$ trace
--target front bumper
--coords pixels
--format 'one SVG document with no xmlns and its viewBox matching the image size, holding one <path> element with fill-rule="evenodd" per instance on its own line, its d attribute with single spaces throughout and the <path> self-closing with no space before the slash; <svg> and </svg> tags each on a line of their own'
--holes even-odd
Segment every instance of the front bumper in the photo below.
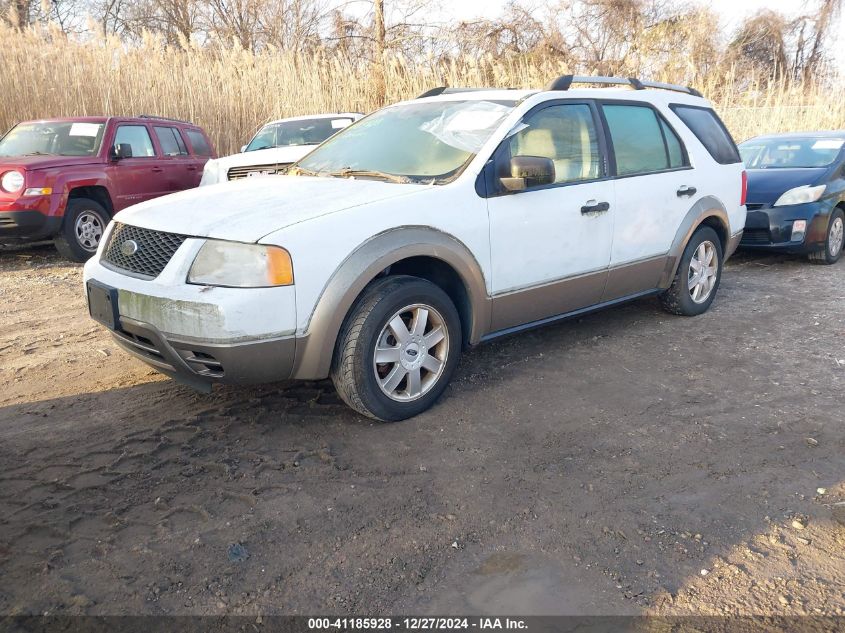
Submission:
<svg viewBox="0 0 845 633">
<path fill-rule="evenodd" d="M 200 286 L 185 283 L 190 265 L 204 240 L 189 237 L 179 248 L 159 276 L 152 280 L 136 278 L 105 267 L 99 261 L 101 253 L 85 264 L 84 279 L 115 290 L 117 318 L 112 334 L 122 348 L 163 373 L 198 388 L 207 388 L 211 383 L 250 384 L 283 380 L 290 377 L 296 350 L 296 312 L 294 286 L 250 289 Z"/>
<path fill-rule="evenodd" d="M 37 210 L 21 209 L 13 210 L 0 210 L 0 241 L 31 241 L 50 238 L 61 229 L 62 217 L 48 216 Z"/>
<path fill-rule="evenodd" d="M 824 249 L 830 214 L 833 206 L 830 202 L 824 200 L 811 203 L 778 207 L 751 203 L 747 203 L 747 215 L 745 228 L 740 245 L 741 249 L 756 250 L 768 250 L 800 254 L 815 252 Z M 792 240 L 792 228 L 795 220 L 806 220 L 808 226 L 802 239 Z"/>
</svg>

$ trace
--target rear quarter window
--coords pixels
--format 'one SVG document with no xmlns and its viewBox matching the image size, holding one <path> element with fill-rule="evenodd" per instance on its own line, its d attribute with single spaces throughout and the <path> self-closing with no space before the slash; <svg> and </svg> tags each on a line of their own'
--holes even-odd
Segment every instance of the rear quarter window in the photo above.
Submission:
<svg viewBox="0 0 845 633">
<path fill-rule="evenodd" d="M 741 158 L 735 143 L 721 120 L 712 109 L 703 107 L 673 104 L 669 106 L 673 111 L 693 133 L 717 162 L 721 164 L 731 164 L 741 162 Z"/>
<path fill-rule="evenodd" d="M 185 130 L 189 141 L 193 149 L 193 153 L 200 156 L 211 156 L 212 152 L 211 148 L 205 137 L 200 131 L 191 129 Z"/>
</svg>

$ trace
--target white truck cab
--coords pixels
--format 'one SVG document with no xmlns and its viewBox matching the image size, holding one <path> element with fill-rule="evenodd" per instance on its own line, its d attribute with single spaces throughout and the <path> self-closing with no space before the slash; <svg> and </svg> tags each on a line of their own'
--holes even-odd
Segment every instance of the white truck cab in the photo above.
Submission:
<svg viewBox="0 0 845 633">
<path fill-rule="evenodd" d="M 286 176 L 204 187 L 140 204 L 117 214 L 85 274 L 90 313 L 110 329 L 122 347 L 165 373 L 196 386 L 332 377 L 342 399 L 362 414 L 383 420 L 399 420 L 418 414 L 432 405 L 449 382 L 463 348 L 494 337 L 648 295 L 656 295 L 670 312 L 691 316 L 705 312 L 715 298 L 724 262 L 737 247 L 745 221 L 745 174 L 736 146 L 710 104 L 693 89 L 626 79 L 564 76 L 540 91 L 435 89 L 416 99 L 385 107 L 339 132 L 296 164 Z M 570 89 L 576 83 L 626 85 L 622 87 Z"/>
</svg>

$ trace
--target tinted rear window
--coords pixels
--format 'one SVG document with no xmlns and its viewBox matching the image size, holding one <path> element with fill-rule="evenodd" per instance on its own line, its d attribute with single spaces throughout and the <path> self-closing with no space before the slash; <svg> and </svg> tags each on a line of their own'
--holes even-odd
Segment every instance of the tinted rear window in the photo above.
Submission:
<svg viewBox="0 0 845 633">
<path fill-rule="evenodd" d="M 158 138 L 163 154 L 169 156 L 185 155 L 188 153 L 184 143 L 176 129 L 171 127 L 155 127 L 154 129 Z"/>
<path fill-rule="evenodd" d="M 699 107 L 674 104 L 670 107 L 695 135 L 717 162 L 721 164 L 729 164 L 741 162 L 741 158 L 734 142 L 724 125 L 712 109 Z"/>
<path fill-rule="evenodd" d="M 212 153 L 211 149 L 203 134 L 196 130 L 187 129 L 186 132 L 194 152 L 194 154 L 202 156 L 210 156 Z"/>
</svg>

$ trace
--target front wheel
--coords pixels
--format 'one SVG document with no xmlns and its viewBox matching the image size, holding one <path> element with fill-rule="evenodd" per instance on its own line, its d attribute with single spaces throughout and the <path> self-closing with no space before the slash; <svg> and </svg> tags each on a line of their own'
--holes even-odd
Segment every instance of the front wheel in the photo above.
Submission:
<svg viewBox="0 0 845 633">
<path fill-rule="evenodd" d="M 426 410 L 436 401 L 448 384 L 459 360 L 462 339 L 460 318 L 454 305 L 446 293 L 430 281 L 408 276 L 396 276 L 378 280 L 367 289 L 349 314 L 340 334 L 332 369 L 332 378 L 339 395 L 351 407 L 363 415 L 385 421 L 397 421 L 412 417 Z"/>
<path fill-rule="evenodd" d="M 84 262 L 94 255 L 98 247 L 109 220 L 109 216 L 105 209 L 98 202 L 85 198 L 75 198 L 68 201 L 61 229 L 54 239 L 54 243 L 60 254 L 71 261 Z"/>
<path fill-rule="evenodd" d="M 830 265 L 835 263 L 841 258 L 843 250 L 843 242 L 845 242 L 845 215 L 841 209 L 836 208 L 832 214 L 828 225 L 827 236 L 824 250 L 809 254 L 810 261 L 817 263 Z"/>
<path fill-rule="evenodd" d="M 671 313 L 686 316 L 693 316 L 701 314 L 707 310 L 713 302 L 720 282 L 723 259 L 721 242 L 715 231 L 711 227 L 703 226 L 694 233 L 684 251 L 672 284 L 660 297 L 664 309 Z"/>
</svg>

